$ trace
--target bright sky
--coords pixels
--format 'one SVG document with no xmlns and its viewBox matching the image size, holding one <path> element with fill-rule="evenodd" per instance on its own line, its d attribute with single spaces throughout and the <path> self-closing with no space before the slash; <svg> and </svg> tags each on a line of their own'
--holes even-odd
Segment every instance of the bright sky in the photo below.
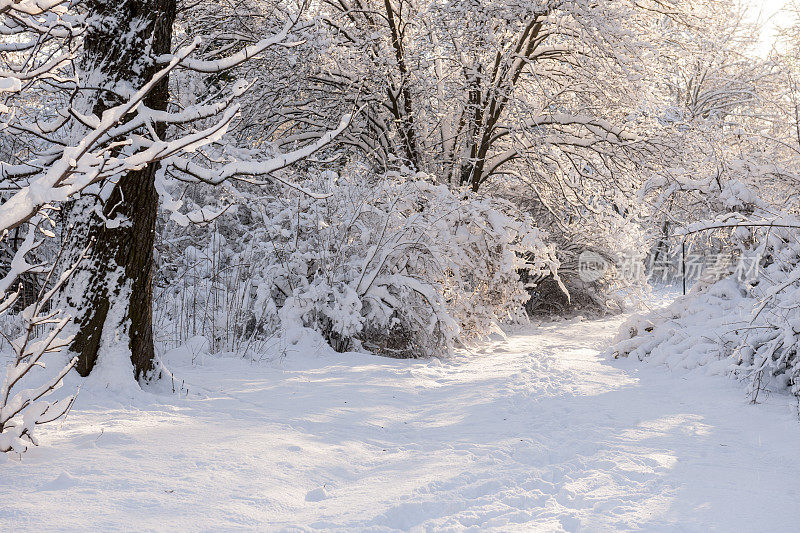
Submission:
<svg viewBox="0 0 800 533">
<path fill-rule="evenodd" d="M 769 51 L 772 45 L 775 34 L 776 27 L 782 23 L 780 15 L 776 15 L 779 10 L 786 4 L 787 0 L 746 0 L 751 6 L 751 17 L 755 20 L 763 21 L 765 24 L 762 34 L 762 41 L 760 53 L 765 56 Z"/>
</svg>

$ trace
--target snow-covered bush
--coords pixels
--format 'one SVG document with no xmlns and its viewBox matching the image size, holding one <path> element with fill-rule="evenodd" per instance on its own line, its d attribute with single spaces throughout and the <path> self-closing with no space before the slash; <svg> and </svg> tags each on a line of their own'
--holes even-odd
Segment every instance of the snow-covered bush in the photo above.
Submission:
<svg viewBox="0 0 800 533">
<path fill-rule="evenodd" d="M 722 279 L 701 279 L 686 296 L 679 298 L 668 307 L 645 316 L 634 317 L 622 327 L 614 350 L 617 355 L 635 357 L 664 363 L 672 367 L 689 368 L 705 367 L 711 373 L 728 374 L 748 382 L 751 396 L 754 402 L 763 389 L 786 390 L 800 396 L 800 358 L 798 352 L 800 335 L 800 221 L 792 216 L 771 221 L 770 227 L 733 227 L 729 239 L 738 245 L 738 260 Z"/>
<path fill-rule="evenodd" d="M 164 238 L 163 252 L 166 276 L 156 300 L 163 331 L 170 331 L 174 341 L 202 334 L 211 340 L 213 350 L 245 350 L 266 338 L 299 325 L 315 329 L 337 350 L 364 349 L 393 356 L 410 357 L 446 352 L 458 341 L 488 332 L 499 321 L 521 319 L 528 294 L 518 272 L 523 269 L 534 280 L 557 275 L 558 263 L 552 246 L 545 243 L 546 235 L 533 226 L 530 220 L 504 201 L 482 198 L 464 191 L 461 196 L 421 175 L 403 171 L 377 176 L 365 168 L 354 166 L 339 174 L 323 172 L 303 184 L 310 190 L 327 192 L 326 198 L 316 199 L 284 187 L 267 196 L 242 193 L 230 200 L 238 204 L 208 230 L 214 235 L 203 248 Z"/>
<path fill-rule="evenodd" d="M 644 261 L 648 247 L 643 227 L 637 220 L 624 217 L 612 211 L 599 216 L 593 216 L 568 224 L 563 224 L 547 228 L 557 249 L 557 254 L 560 264 L 560 276 L 569 294 L 569 300 L 559 295 L 554 286 L 549 293 L 537 290 L 528 305 L 531 312 L 562 313 L 571 309 L 578 309 L 582 312 L 617 313 L 636 306 L 644 295 L 647 287 L 647 281 Z M 591 271 L 586 270 L 587 262 L 593 258 L 600 263 Z"/>
</svg>

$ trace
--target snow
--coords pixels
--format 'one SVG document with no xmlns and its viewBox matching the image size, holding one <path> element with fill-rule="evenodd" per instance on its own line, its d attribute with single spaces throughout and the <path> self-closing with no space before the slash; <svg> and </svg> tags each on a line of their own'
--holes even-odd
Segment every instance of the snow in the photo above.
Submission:
<svg viewBox="0 0 800 533">
<path fill-rule="evenodd" d="M 21 89 L 21 83 L 19 79 L 12 77 L 0 77 L 0 92 L 19 92 Z"/>
<path fill-rule="evenodd" d="M 627 360 L 611 360 L 601 355 L 625 317 L 591 321 L 577 319 L 530 326 L 446 359 L 398 360 L 357 353 L 337 354 L 324 348 L 320 338 L 306 331 L 293 332 L 292 341 L 274 345 L 271 358 L 255 361 L 207 353 L 202 337 L 163 356 L 175 377 L 175 394 L 112 392 L 89 380 L 64 423 L 43 426 L 38 433 L 42 445 L 19 458 L 0 455 L 0 530 L 132 530 L 164 531 L 299 530 L 400 530 L 597 531 L 607 530 L 690 531 L 792 531 L 800 518 L 800 456 L 795 452 L 800 433 L 797 411 L 788 396 L 772 395 L 764 405 L 748 405 L 742 386 L 726 379 Z"/>
</svg>

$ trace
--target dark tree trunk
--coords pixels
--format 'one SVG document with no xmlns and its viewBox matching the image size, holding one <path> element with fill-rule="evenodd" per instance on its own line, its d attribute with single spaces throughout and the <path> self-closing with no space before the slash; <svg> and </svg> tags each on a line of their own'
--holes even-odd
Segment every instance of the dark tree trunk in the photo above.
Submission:
<svg viewBox="0 0 800 533">
<path fill-rule="evenodd" d="M 65 219 L 72 226 L 71 237 L 75 251 L 92 242 L 88 257 L 80 263 L 80 269 L 66 290 L 67 300 L 75 311 L 75 321 L 78 327 L 70 349 L 79 356 L 77 371 L 85 377 L 93 370 L 102 346 L 127 338 L 135 377 L 146 380 L 155 368 L 152 325 L 152 285 L 154 266 L 154 246 L 157 199 L 154 178 L 159 164 L 151 164 L 140 170 L 120 177 L 109 194 L 110 184 L 105 184 L 97 197 L 83 197 L 68 207 Z M 87 0 L 86 5 L 92 16 L 85 40 L 85 53 L 81 65 L 87 87 L 96 87 L 100 79 L 101 89 L 90 88 L 94 114 L 101 116 L 103 111 L 122 102 L 114 87 L 140 88 L 158 70 L 151 57 L 169 52 L 176 6 L 175 0 Z M 148 108 L 165 110 L 168 102 L 168 83 L 165 78 L 143 101 Z M 121 225 L 107 224 L 105 220 L 124 219 Z M 156 133 L 163 138 L 165 127 L 156 125 Z"/>
</svg>

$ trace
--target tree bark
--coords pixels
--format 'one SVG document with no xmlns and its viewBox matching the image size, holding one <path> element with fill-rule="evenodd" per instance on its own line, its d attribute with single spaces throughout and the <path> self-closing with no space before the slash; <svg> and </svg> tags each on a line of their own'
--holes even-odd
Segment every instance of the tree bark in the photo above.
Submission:
<svg viewBox="0 0 800 533">
<path fill-rule="evenodd" d="M 88 375 L 95 366 L 101 349 L 115 340 L 127 339 L 135 378 L 141 380 L 150 377 L 154 368 L 154 353 L 152 323 L 152 289 L 154 265 L 154 247 L 157 200 L 155 181 L 158 163 L 116 178 L 116 184 L 102 184 L 95 197 L 84 196 L 67 208 L 65 219 L 71 227 L 72 250 L 81 250 L 90 242 L 91 249 L 66 289 L 66 299 L 74 311 L 77 330 L 70 349 L 80 357 L 76 369 L 83 376 Z M 140 88 L 157 70 L 153 57 L 169 53 L 176 8 L 176 0 L 89 0 L 85 3 L 91 15 L 81 63 L 83 91 L 92 93 L 89 98 L 95 114 L 99 117 L 107 109 L 122 102 L 121 91 Z M 151 109 L 166 110 L 169 98 L 168 81 L 164 78 L 143 101 Z M 155 125 L 155 131 L 161 138 L 165 132 L 164 125 Z"/>
</svg>

